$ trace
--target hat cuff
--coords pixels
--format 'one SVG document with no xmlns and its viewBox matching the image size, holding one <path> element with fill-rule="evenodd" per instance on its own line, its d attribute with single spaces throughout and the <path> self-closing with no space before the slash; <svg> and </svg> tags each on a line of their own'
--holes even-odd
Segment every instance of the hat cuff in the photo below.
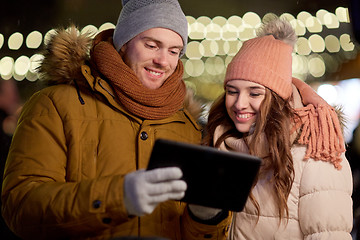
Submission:
<svg viewBox="0 0 360 240">
<path fill-rule="evenodd" d="M 159 4 L 152 4 L 134 11 L 130 15 L 123 19 L 121 19 L 121 14 L 114 32 L 113 39 L 114 45 L 117 51 L 119 51 L 123 45 L 129 41 L 137 35 L 149 29 L 154 28 L 166 28 L 171 30 L 179 34 L 183 41 L 184 46 L 181 52 L 181 56 L 185 53 L 186 49 L 188 34 L 188 23 L 184 14 L 180 8 L 175 7 L 170 3 L 164 12 L 164 2 Z"/>
<path fill-rule="evenodd" d="M 287 68 L 291 71 L 283 76 L 279 75 L 278 72 L 272 70 L 260 64 L 252 62 L 244 61 L 236 61 L 232 62 L 228 65 L 224 86 L 228 81 L 235 80 L 244 80 L 254 82 L 262 85 L 270 89 L 275 92 L 284 99 L 288 99 L 292 94 L 292 90 L 291 81 L 292 81 L 291 66 Z M 284 73 L 283 70 L 280 72 Z"/>
</svg>

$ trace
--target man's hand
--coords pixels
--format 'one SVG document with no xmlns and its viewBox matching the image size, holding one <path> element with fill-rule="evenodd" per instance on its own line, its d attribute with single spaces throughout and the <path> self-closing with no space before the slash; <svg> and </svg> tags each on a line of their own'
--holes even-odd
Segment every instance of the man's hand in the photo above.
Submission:
<svg viewBox="0 0 360 240">
<path fill-rule="evenodd" d="M 145 170 L 140 170 L 127 174 L 124 181 L 124 203 L 129 215 L 133 215 L 140 216 L 151 213 L 159 203 L 169 200 L 179 200 L 184 197 L 187 186 L 184 180 L 180 180 L 182 173 L 181 168 L 175 167 L 170 167 L 166 168 L 160 168 L 147 171 Z"/>
</svg>

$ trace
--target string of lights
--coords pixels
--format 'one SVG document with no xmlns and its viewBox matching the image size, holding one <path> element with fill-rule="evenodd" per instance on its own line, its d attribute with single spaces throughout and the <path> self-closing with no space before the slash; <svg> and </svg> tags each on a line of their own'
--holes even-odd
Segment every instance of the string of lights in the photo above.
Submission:
<svg viewBox="0 0 360 240">
<path fill-rule="evenodd" d="M 241 47 L 243 42 L 254 37 L 262 21 L 271 15 L 266 13 L 262 18 L 254 12 L 248 12 L 241 16 L 232 16 L 227 19 L 221 16 L 217 16 L 212 19 L 206 16 L 195 18 L 191 16 L 187 16 L 189 27 L 189 41 L 186 53 L 182 59 L 185 67 L 184 78 L 188 86 L 193 87 L 197 94 L 209 100 L 213 100 L 223 91 L 221 83 L 228 63 Z M 342 62 L 354 58 L 357 54 L 357 49 L 352 41 L 349 33 L 350 25 L 348 8 L 338 7 L 334 13 L 321 9 L 314 16 L 304 10 L 295 16 L 285 12 L 280 17 L 287 19 L 292 24 L 298 37 L 293 56 L 293 76 L 303 80 L 312 79 L 319 79 L 330 73 L 337 71 Z M 2 79 L 6 80 L 12 78 L 18 81 L 38 81 L 38 76 L 36 70 L 42 59 L 42 54 L 35 53 L 31 56 L 22 55 L 15 59 L 10 56 L 4 56 L 0 61 L 0 74 Z M 48 42 L 49 36 L 56 30 L 52 29 L 45 33 L 34 31 L 25 36 L 19 32 L 12 33 L 7 39 L 0 33 L 0 49 L 7 46 L 10 50 L 19 51 L 22 46 L 39 53 L 44 43 Z M 115 27 L 113 23 L 106 22 L 98 28 L 93 25 L 88 25 L 82 28 L 80 32 L 90 32 L 95 34 L 100 31 Z M 339 36 L 338 29 L 346 29 Z M 337 30 L 335 35 L 331 30 Z"/>
</svg>

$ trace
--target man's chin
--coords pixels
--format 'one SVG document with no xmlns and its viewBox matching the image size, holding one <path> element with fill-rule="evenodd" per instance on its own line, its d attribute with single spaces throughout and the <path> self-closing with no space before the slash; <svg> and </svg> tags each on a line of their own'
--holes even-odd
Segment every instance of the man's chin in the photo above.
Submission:
<svg viewBox="0 0 360 240">
<path fill-rule="evenodd" d="M 146 88 L 154 90 L 160 88 L 164 82 L 163 80 L 159 79 L 147 79 L 144 83 L 144 81 L 142 82 L 143 86 L 147 87 Z"/>
</svg>

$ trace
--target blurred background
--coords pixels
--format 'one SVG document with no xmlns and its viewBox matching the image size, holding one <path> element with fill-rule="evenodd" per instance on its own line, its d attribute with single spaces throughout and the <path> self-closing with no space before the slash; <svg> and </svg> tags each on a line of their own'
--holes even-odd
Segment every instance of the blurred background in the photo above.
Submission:
<svg viewBox="0 0 360 240">
<path fill-rule="evenodd" d="M 360 116 L 360 54 L 359 40 L 360 32 L 360 0 L 224 0 L 220 1 L 208 0 L 179 0 L 189 24 L 189 42 L 186 53 L 182 58 L 185 68 L 184 78 L 188 87 L 194 89 L 196 96 L 208 106 L 224 91 L 222 83 L 227 65 L 245 41 L 254 37 L 261 22 L 272 13 L 288 19 L 298 35 L 298 41 L 293 56 L 293 75 L 311 85 L 328 103 L 342 107 L 347 121 L 344 132 L 348 150 L 347 155 L 353 169 L 354 181 L 354 239 L 360 239 L 356 232 L 358 226 L 360 198 L 359 194 L 360 130 L 357 130 Z M 42 58 L 41 52 L 50 34 L 58 27 L 66 27 L 73 23 L 83 32 L 89 31 L 95 33 L 108 28 L 114 28 L 122 6 L 120 0 L 56 0 L 44 1 L 6 0 L 1 2 L 0 27 L 0 100 L 1 174 L 18 115 L 24 102 L 41 87 L 36 70 Z M 4 225 L 0 230 L 0 239 L 10 239 L 14 238 Z"/>
</svg>

